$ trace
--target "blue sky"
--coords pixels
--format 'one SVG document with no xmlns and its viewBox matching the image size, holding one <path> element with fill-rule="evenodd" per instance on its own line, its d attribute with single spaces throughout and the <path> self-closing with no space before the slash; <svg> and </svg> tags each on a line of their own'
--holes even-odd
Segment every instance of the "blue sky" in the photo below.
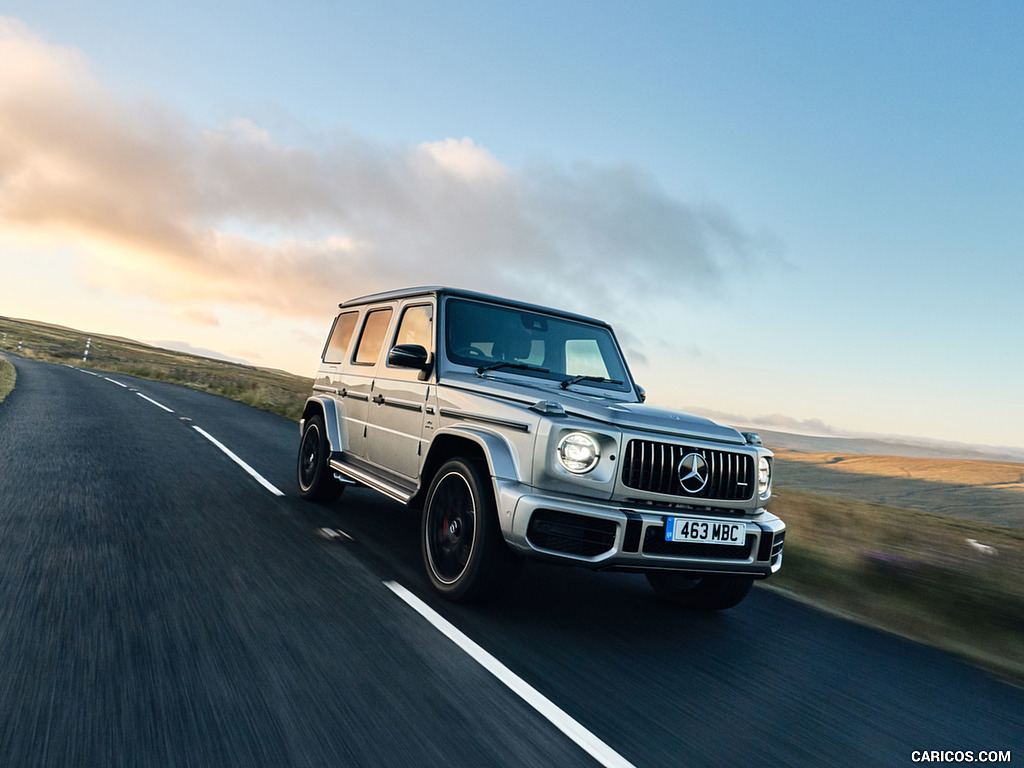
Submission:
<svg viewBox="0 0 1024 768">
<path fill-rule="evenodd" d="M 20 183 L 0 185 L 0 250 L 9 278 L 0 284 L 0 312 L 152 340 L 172 340 L 308 374 L 336 301 L 370 290 L 441 281 L 554 304 L 611 319 L 625 341 L 634 368 L 655 402 L 745 420 L 823 431 L 908 435 L 1021 447 L 1024 405 L 1020 294 L 1024 281 L 1024 55 L 1024 6 L 1014 3 L 304 3 L 185 2 L 163 7 L 124 2 L 12 2 L 5 5 L 7 54 L 0 61 L 0 169 Z M 31 93 L 52 95 L 45 108 L 30 108 Z M 32 57 L 32 69 L 17 69 L 20 55 Z"/>
</svg>

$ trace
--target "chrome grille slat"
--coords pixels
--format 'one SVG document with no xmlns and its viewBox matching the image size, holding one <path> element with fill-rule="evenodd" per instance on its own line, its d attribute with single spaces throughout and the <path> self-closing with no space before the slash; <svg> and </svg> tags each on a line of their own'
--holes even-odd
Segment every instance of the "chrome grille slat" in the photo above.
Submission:
<svg viewBox="0 0 1024 768">
<path fill-rule="evenodd" d="M 623 484 L 630 488 L 655 493 L 687 498 L 712 499 L 738 501 L 749 500 L 753 494 L 754 482 L 752 475 L 753 461 L 745 454 L 715 449 L 701 448 L 649 440 L 629 440 L 625 453 L 621 477 Z M 707 463 L 709 474 L 708 481 L 702 490 L 696 493 L 688 493 L 679 483 L 677 467 L 682 458 L 691 453 L 700 454 Z"/>
<path fill-rule="evenodd" d="M 665 487 L 665 481 L 669 478 L 669 474 L 666 470 L 665 465 L 665 444 L 658 446 L 657 455 L 658 453 L 657 478 L 657 487 Z"/>
</svg>

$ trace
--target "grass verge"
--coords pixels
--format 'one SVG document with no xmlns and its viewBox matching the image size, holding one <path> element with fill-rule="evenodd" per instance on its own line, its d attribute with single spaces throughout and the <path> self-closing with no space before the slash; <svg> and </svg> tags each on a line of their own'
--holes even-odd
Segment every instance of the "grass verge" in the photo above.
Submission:
<svg viewBox="0 0 1024 768">
<path fill-rule="evenodd" d="M 1024 531 L 928 513 L 815 495 L 788 489 L 776 489 L 771 511 L 788 523 L 782 570 L 767 583 L 843 615 L 958 655 L 1019 683 L 1024 683 Z"/>
<path fill-rule="evenodd" d="M 0 355 L 0 401 L 1 403 L 13 389 L 15 385 L 16 377 L 16 372 L 14 366 Z"/>
</svg>

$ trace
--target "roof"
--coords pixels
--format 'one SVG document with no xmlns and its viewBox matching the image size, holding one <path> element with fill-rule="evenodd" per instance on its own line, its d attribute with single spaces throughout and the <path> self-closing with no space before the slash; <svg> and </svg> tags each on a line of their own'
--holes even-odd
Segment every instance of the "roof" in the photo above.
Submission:
<svg viewBox="0 0 1024 768">
<path fill-rule="evenodd" d="M 373 303 L 397 300 L 426 295 L 449 296 L 475 300 L 562 317 L 591 324 L 610 327 L 606 321 L 567 311 L 479 292 L 456 288 L 439 286 L 423 286 L 378 293 L 351 299 L 339 304 L 339 308 L 348 308 Z"/>
</svg>

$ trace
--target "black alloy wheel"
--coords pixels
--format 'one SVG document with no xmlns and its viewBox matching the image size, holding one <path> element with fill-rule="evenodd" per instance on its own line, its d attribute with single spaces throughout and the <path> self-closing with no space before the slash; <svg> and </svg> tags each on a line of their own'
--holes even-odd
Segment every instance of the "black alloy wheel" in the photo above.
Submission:
<svg viewBox="0 0 1024 768">
<path fill-rule="evenodd" d="M 335 479 L 328 465 L 330 447 L 326 437 L 323 418 L 318 414 L 309 418 L 305 423 L 300 443 L 297 466 L 298 483 L 300 495 L 304 500 L 322 503 L 328 503 L 337 499 L 344 489 L 344 485 Z"/>
<path fill-rule="evenodd" d="M 428 577 L 435 589 L 445 598 L 456 601 L 484 600 L 495 596 L 507 586 L 521 564 L 521 558 L 510 550 L 502 537 L 488 474 L 484 466 L 474 461 L 460 458 L 451 460 L 442 466 L 432 481 L 423 510 L 421 537 L 422 554 Z"/>
</svg>

